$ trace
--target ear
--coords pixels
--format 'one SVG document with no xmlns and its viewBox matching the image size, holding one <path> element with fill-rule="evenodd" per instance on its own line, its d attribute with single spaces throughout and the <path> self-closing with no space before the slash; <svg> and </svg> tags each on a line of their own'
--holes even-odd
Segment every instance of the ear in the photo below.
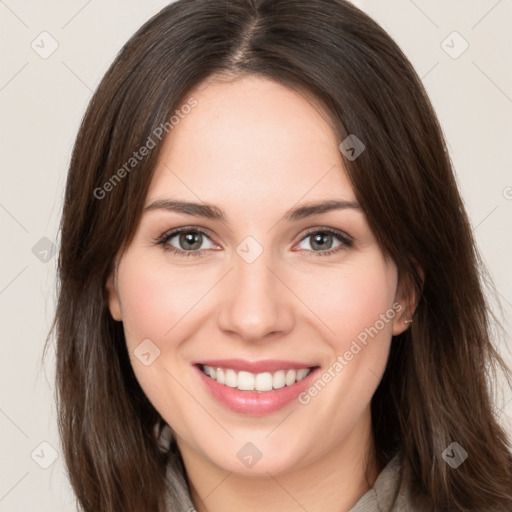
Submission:
<svg viewBox="0 0 512 512">
<path fill-rule="evenodd" d="M 117 288 L 115 281 L 115 275 L 113 270 L 107 279 L 105 286 L 107 291 L 109 309 L 112 316 L 115 320 L 120 321 L 122 320 L 121 305 Z"/>
<path fill-rule="evenodd" d="M 405 331 L 409 326 L 413 320 L 413 316 L 419 301 L 419 297 L 412 282 L 409 280 L 399 279 L 395 300 L 400 306 L 395 309 L 396 314 L 393 320 L 393 335 L 398 335 Z M 425 275 L 423 268 L 415 260 L 414 265 L 421 279 L 423 285 Z"/>
</svg>

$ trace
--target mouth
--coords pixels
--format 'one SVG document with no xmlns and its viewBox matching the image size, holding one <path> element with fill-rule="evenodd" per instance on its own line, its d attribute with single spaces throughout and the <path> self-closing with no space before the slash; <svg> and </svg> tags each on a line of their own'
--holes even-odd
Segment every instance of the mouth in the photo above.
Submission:
<svg viewBox="0 0 512 512">
<path fill-rule="evenodd" d="M 301 392 L 305 390 L 311 385 L 320 369 L 320 365 L 311 365 L 289 361 L 270 361 L 252 362 L 232 359 L 228 360 L 205 361 L 194 363 L 193 366 L 207 393 L 218 403 L 231 411 L 244 415 L 261 416 L 277 411 L 293 403 Z"/>
<path fill-rule="evenodd" d="M 286 386 L 291 386 L 307 377 L 314 367 L 291 369 L 281 369 L 274 372 L 268 372 L 254 373 L 246 371 L 237 371 L 232 368 L 215 367 L 201 364 L 199 367 L 206 376 L 216 381 L 218 384 L 237 389 L 243 391 L 266 392 L 283 388 Z"/>
</svg>

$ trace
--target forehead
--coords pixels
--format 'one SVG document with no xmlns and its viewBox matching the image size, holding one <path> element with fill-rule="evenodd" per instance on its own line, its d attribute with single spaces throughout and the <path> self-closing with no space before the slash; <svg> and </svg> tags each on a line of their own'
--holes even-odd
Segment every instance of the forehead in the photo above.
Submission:
<svg viewBox="0 0 512 512">
<path fill-rule="evenodd" d="M 233 80 L 210 79 L 191 90 L 187 98 L 193 97 L 198 104 L 175 125 L 164 140 L 148 196 L 153 199 L 171 194 L 175 197 L 216 201 L 220 198 L 226 201 L 244 197 L 247 206 L 252 203 L 271 202 L 280 198 L 292 203 L 301 199 L 314 200 L 325 197 L 354 200 L 355 196 L 344 169 L 336 135 L 329 121 L 319 106 L 298 92 L 268 79 L 254 76 L 247 76 Z"/>
</svg>

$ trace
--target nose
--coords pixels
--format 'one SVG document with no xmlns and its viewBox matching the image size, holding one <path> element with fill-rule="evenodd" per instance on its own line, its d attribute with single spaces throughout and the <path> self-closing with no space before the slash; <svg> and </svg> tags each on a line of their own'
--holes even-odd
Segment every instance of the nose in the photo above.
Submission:
<svg viewBox="0 0 512 512">
<path fill-rule="evenodd" d="M 272 336 L 283 335 L 291 331 L 294 322 L 293 305 L 293 294 L 286 286 L 284 276 L 279 275 L 278 268 L 272 268 L 271 256 L 265 251 L 253 262 L 249 263 L 236 254 L 234 258 L 234 267 L 223 282 L 221 306 L 217 316 L 217 322 L 220 329 L 247 342 L 254 343 L 267 340 Z"/>
</svg>

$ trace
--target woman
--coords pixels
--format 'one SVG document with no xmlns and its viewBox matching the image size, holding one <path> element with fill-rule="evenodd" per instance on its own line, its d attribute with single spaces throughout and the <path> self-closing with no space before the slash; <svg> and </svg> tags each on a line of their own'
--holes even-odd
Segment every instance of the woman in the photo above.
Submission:
<svg viewBox="0 0 512 512">
<path fill-rule="evenodd" d="M 78 134 L 69 171 L 61 229 L 59 302 L 56 315 L 58 400 L 61 435 L 71 482 L 83 509 L 94 512 L 188 510 L 457 511 L 512 510 L 512 460 L 509 440 L 495 417 L 488 377 L 493 369 L 508 370 L 490 340 L 491 316 L 482 291 L 482 268 L 436 116 L 411 65 L 389 36 L 360 10 L 342 0 L 220 1 L 178 0 L 146 23 L 126 44 L 95 92 Z"/>
</svg>

